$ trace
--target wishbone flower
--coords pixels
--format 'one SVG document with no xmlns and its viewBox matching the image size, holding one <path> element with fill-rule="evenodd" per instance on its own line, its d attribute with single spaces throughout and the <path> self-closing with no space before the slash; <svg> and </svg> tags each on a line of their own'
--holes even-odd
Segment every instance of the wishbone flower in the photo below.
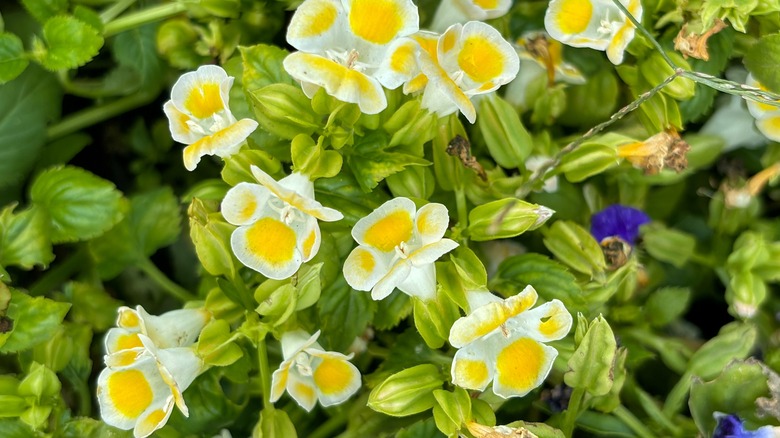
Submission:
<svg viewBox="0 0 780 438">
<path fill-rule="evenodd" d="M 396 287 L 406 294 L 426 300 L 432 299 L 435 295 L 436 287 L 435 261 L 444 254 L 456 248 L 458 244 L 450 239 L 443 238 L 449 222 L 448 212 L 444 204 L 430 203 L 417 210 L 414 202 L 407 198 L 396 198 L 386 202 L 367 216 L 359 220 L 352 229 L 352 235 L 359 245 L 349 255 L 344 264 L 344 275 L 347 282 L 354 290 L 371 291 L 373 300 L 380 300 L 388 296 Z"/>
<path fill-rule="evenodd" d="M 444 31 L 451 25 L 457 23 L 463 23 L 471 20 L 484 21 L 490 19 L 501 17 L 507 13 L 512 5 L 512 0 L 443 0 L 439 4 L 431 24 L 431 29 L 438 32 Z"/>
<path fill-rule="evenodd" d="M 392 44 L 398 38 L 415 33 L 419 27 L 418 9 L 411 0 L 306 0 L 298 8 L 292 18 L 287 33 L 287 42 L 300 51 L 287 55 L 283 63 L 285 70 L 294 78 L 301 81 L 304 93 L 311 98 L 320 86 L 330 95 L 344 102 L 356 103 L 364 114 L 377 114 L 387 106 L 383 87 L 394 88 L 400 84 L 392 71 L 385 71 L 379 66 L 398 47 Z"/>
<path fill-rule="evenodd" d="M 170 131 L 174 140 L 187 145 L 183 152 L 184 167 L 190 171 L 194 170 L 204 155 L 216 155 L 224 158 L 236 153 L 246 139 L 258 126 L 257 122 L 248 118 L 237 121 L 228 106 L 230 89 L 234 80 L 221 67 L 214 65 L 200 66 L 196 71 L 183 74 L 173 86 L 170 100 L 164 104 L 164 111 L 169 120 Z"/>
<path fill-rule="evenodd" d="M 559 300 L 553 300 L 529 311 L 537 299 L 537 292 L 530 285 L 517 295 L 503 300 L 487 292 L 473 292 L 469 298 L 471 313 L 457 320 L 450 330 L 449 341 L 452 346 L 459 349 L 454 357 L 451 369 L 453 383 L 464 388 L 482 391 L 493 380 L 493 392 L 504 398 L 523 396 L 541 384 L 549 373 L 558 351 L 543 343 L 564 338 L 571 328 L 572 317 Z"/>
<path fill-rule="evenodd" d="M 476 110 L 471 100 L 472 96 L 491 92 L 515 78 L 519 69 L 519 59 L 515 50 L 500 34 L 497 30 L 482 22 L 472 21 L 464 25 L 454 24 L 438 39 L 435 59 L 425 49 L 419 52 L 420 67 L 427 78 L 427 82 L 423 95 L 422 106 L 441 116 L 453 113 L 460 110 L 470 123 L 474 123 L 476 119 Z"/>
<path fill-rule="evenodd" d="M 311 411 L 317 402 L 326 407 L 341 403 L 353 395 L 361 387 L 361 375 L 357 368 L 349 361 L 353 356 L 334 352 L 325 351 L 316 341 L 320 334 L 320 330 L 311 336 L 301 330 L 283 333 L 281 341 L 284 360 L 272 376 L 272 385 L 271 402 L 277 401 L 286 390 L 306 411 Z"/>
<path fill-rule="evenodd" d="M 251 166 L 251 172 L 260 184 L 242 182 L 229 190 L 221 204 L 222 214 L 228 222 L 239 227 L 231 235 L 231 246 L 236 257 L 245 265 L 272 279 L 284 279 L 293 275 L 303 263 L 312 259 L 318 251 L 321 241 L 318 219 L 328 222 L 340 220 L 344 216 L 336 210 L 323 206 L 315 200 L 313 183 L 307 176 L 295 172 L 277 182 L 270 176 L 256 166 Z"/>
<path fill-rule="evenodd" d="M 547 31 L 554 39 L 573 47 L 586 47 L 598 50 L 605 50 L 610 61 L 614 64 L 622 64 L 625 49 L 634 37 L 635 29 L 631 22 L 611 0 L 551 0 L 545 15 L 545 27 Z M 643 9 L 640 0 L 620 0 L 633 17 L 641 21 Z"/>
<path fill-rule="evenodd" d="M 124 350 L 142 347 L 140 335 L 147 336 L 156 347 L 163 349 L 178 347 L 186 347 L 192 345 L 211 316 L 210 312 L 202 308 L 194 309 L 181 309 L 170 311 L 158 316 L 148 314 L 140 304 L 135 310 L 124 306 L 118 308 L 117 327 L 109 329 L 106 335 L 105 342 L 106 351 L 109 355 Z"/>
</svg>

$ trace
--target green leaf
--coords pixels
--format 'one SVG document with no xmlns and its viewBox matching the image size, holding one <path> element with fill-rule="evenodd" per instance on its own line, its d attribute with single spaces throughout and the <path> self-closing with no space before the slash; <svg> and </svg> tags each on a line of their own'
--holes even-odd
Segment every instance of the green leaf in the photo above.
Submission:
<svg viewBox="0 0 780 438">
<path fill-rule="evenodd" d="M 363 333 L 368 324 L 373 318 L 376 308 L 376 304 L 367 292 L 356 291 L 349 287 L 343 277 L 339 276 L 336 281 L 323 290 L 317 306 L 322 334 L 320 340 L 327 349 L 341 351 L 346 350 L 356 337 Z"/>
<path fill-rule="evenodd" d="M 108 425 L 102 421 L 86 417 L 76 417 L 67 422 L 57 436 L 64 438 L 131 438 L 133 435 L 132 430 L 123 431 Z"/>
<path fill-rule="evenodd" d="M 0 421 L 0 436 L 7 438 L 26 438 L 35 437 L 36 435 L 29 426 L 17 418 L 2 418 Z"/>
<path fill-rule="evenodd" d="M 31 269 L 34 265 L 47 266 L 54 258 L 50 237 L 50 231 L 49 218 L 41 208 L 32 207 L 19 213 L 13 213 L 15 205 L 11 204 L 0 212 L 0 266 L 7 266 L 14 265 L 26 269 Z"/>
<path fill-rule="evenodd" d="M 523 125 L 517 112 L 509 103 L 494 93 L 481 100 L 477 125 L 485 140 L 486 145 L 491 155 L 500 166 L 507 168 L 515 168 L 520 167 L 531 152 L 533 141 Z"/>
<path fill-rule="evenodd" d="M 561 264 L 540 254 L 528 253 L 507 258 L 499 266 L 497 273 L 490 283 L 490 289 L 500 292 L 505 296 L 515 295 L 529 284 L 533 286 L 541 297 L 547 301 L 558 299 L 571 311 L 585 310 L 587 304 L 578 285 L 574 276 Z"/>
<path fill-rule="evenodd" d="M 5 102 L 0 107 L 0 144 L 4 145 L 0 149 L 0 189 L 16 182 L 26 175 L 33 166 L 46 137 L 46 123 L 58 116 L 61 106 L 61 90 L 55 76 L 33 65 L 12 81 L 0 86 L 0 102 Z"/>
<path fill-rule="evenodd" d="M 436 361 L 442 359 L 441 353 L 428 347 L 425 342 L 415 328 L 409 328 L 404 332 L 397 336 L 391 346 L 386 360 L 382 363 L 381 367 L 382 371 L 396 372 L 413 366 Z M 409 297 L 404 294 L 396 294 L 400 295 Z"/>
<path fill-rule="evenodd" d="M 187 389 L 185 398 L 189 411 L 189 417 L 185 417 L 178 409 L 172 414 L 166 427 L 179 433 L 178 437 L 183 436 L 214 436 L 223 428 L 230 427 L 234 422 L 245 405 L 246 400 L 243 407 L 234 399 L 244 392 L 242 388 L 232 387 L 224 379 L 220 380 L 221 368 L 213 368 L 200 375 Z M 228 387 L 234 390 L 227 392 Z M 163 436 L 158 431 L 157 435 Z"/>
<path fill-rule="evenodd" d="M 388 200 L 388 196 L 381 191 L 372 192 L 367 194 L 362 191 L 353 177 L 344 171 L 337 176 L 333 178 L 315 180 L 315 198 L 324 205 L 336 209 L 345 215 L 341 222 L 352 227 L 356 222 L 370 213 L 375 209 Z"/>
<path fill-rule="evenodd" d="M 581 342 L 567 363 L 569 370 L 564 375 L 564 383 L 573 388 L 583 388 L 590 394 L 596 396 L 608 394 L 613 384 L 613 367 L 616 350 L 616 342 L 613 332 L 606 320 L 600 314 L 590 325 Z"/>
<path fill-rule="evenodd" d="M 690 288 L 670 287 L 659 289 L 653 292 L 645 304 L 644 314 L 650 324 L 659 327 L 665 326 L 680 317 L 687 310 L 691 294 Z"/>
<path fill-rule="evenodd" d="M 120 273 L 126 266 L 151 255 L 159 249 L 175 242 L 180 234 L 181 226 L 181 214 L 178 202 L 169 186 L 145 193 L 130 197 L 130 210 L 123 221 L 99 238 L 91 241 L 89 247 L 93 258 L 97 264 L 102 278 L 111 278 Z"/>
<path fill-rule="evenodd" d="M 0 353 L 13 353 L 26 350 L 51 337 L 62 322 L 71 305 L 67 303 L 61 303 L 42 297 L 33 298 L 21 292 L 13 290 L 7 316 L 14 321 L 13 331 L 2 336 L 7 336 L 4 343 L 0 348 Z M 1 344 L 4 338 L 0 337 Z"/>
<path fill-rule="evenodd" d="M 268 85 L 280 83 L 299 86 L 284 69 L 282 63 L 288 52 L 278 47 L 264 44 L 247 47 L 239 47 L 243 64 L 243 76 L 242 81 L 244 89 L 247 93 L 260 89 Z"/>
<path fill-rule="evenodd" d="M 773 91 L 780 92 L 780 34 L 770 34 L 761 38 L 755 43 L 751 45 L 743 61 L 745 65 L 759 83 Z"/>
<path fill-rule="evenodd" d="M 77 68 L 85 64 L 97 55 L 104 42 L 103 38 L 96 29 L 74 17 L 61 15 L 48 19 L 43 26 L 43 34 L 46 46 L 42 54 L 38 55 L 43 66 L 52 71 Z"/>
<path fill-rule="evenodd" d="M 136 81 L 136 87 L 143 88 L 158 85 L 163 77 L 162 72 L 163 65 L 157 53 L 155 37 L 157 28 L 156 24 L 147 24 L 118 34 L 113 41 L 113 55 L 120 66 L 134 70 L 137 74 L 140 81 Z"/>
<path fill-rule="evenodd" d="M 0 36 L 0 84 L 3 84 L 14 79 L 22 73 L 29 63 L 25 55 L 24 48 L 20 39 L 14 34 L 3 32 Z"/>
<path fill-rule="evenodd" d="M 396 326 L 412 312 L 413 307 L 409 296 L 405 294 L 400 293 L 398 294 L 393 294 L 377 303 L 377 310 L 374 317 L 373 326 L 379 330 L 389 330 Z"/>
<path fill-rule="evenodd" d="M 260 414 L 260 418 L 252 433 L 252 438 L 296 438 L 297 434 L 294 426 L 292 422 L 285 411 L 272 409 L 264 409 Z"/>
<path fill-rule="evenodd" d="M 102 288 L 101 283 L 94 284 L 81 282 L 68 282 L 63 288 L 63 293 L 66 299 L 73 304 L 69 320 L 91 326 L 97 332 L 104 332 L 115 325 L 116 317 L 116 309 L 122 305 L 122 302 L 113 298 Z"/>
<path fill-rule="evenodd" d="M 49 169 L 38 175 L 32 185 L 30 192 L 31 201 L 45 210 L 51 219 L 51 237 L 53 243 L 69 242 L 93 238 L 100 235 L 121 220 L 124 214 L 122 195 L 111 182 L 102 179 L 80 168 L 69 166 L 58 166 Z"/>
<path fill-rule="evenodd" d="M 37 21 L 43 22 L 52 17 L 66 12 L 68 7 L 68 0 L 21 0 L 24 6 Z"/>
<path fill-rule="evenodd" d="M 692 235 L 676 230 L 667 228 L 659 223 L 653 223 L 641 227 L 641 232 L 644 242 L 645 248 L 650 255 L 658 260 L 670 263 L 679 268 L 683 266 L 694 253 L 696 245 L 696 240 Z"/>
<path fill-rule="evenodd" d="M 378 132 L 373 132 L 359 139 L 346 157 L 347 162 L 363 192 L 370 192 L 386 177 L 401 171 L 408 166 L 424 166 L 432 164 L 423 158 L 405 153 L 386 151 L 388 144 L 387 137 Z"/>
<path fill-rule="evenodd" d="M 713 379 L 730 361 L 744 359 L 752 350 L 758 334 L 755 325 L 734 322 L 723 326 L 717 336 L 709 340 L 693 354 L 688 365 L 688 373 L 706 379 Z"/>
<path fill-rule="evenodd" d="M 201 357 L 207 365 L 216 366 L 226 366 L 232 364 L 243 356 L 243 351 L 232 339 L 229 325 L 225 320 L 219 319 L 214 319 L 207 324 L 203 329 L 198 339 L 196 350 L 199 357 Z"/>
</svg>

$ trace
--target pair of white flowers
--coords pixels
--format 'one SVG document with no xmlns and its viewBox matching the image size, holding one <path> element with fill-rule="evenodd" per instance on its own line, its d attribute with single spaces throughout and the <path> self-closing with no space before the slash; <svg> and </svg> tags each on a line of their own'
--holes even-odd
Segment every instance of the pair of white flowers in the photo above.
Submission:
<svg viewBox="0 0 780 438">
<path fill-rule="evenodd" d="M 409 0 L 306 0 L 297 9 L 288 28 L 287 41 L 299 51 L 291 54 L 284 60 L 284 67 L 290 75 L 302 82 L 303 91 L 310 97 L 321 87 L 330 95 L 344 102 L 356 103 L 364 114 L 380 113 L 387 105 L 383 87 L 394 90 L 403 84 L 405 94 L 424 90 L 422 106 L 442 116 L 460 110 L 472 124 L 477 115 L 470 97 L 493 91 L 516 76 L 519 62 L 516 53 L 497 31 L 488 25 L 477 21 L 453 24 L 442 35 L 420 31 L 417 7 Z"/>
<path fill-rule="evenodd" d="M 165 425 L 173 411 L 174 404 L 187 417 L 189 412 L 182 394 L 204 369 L 204 364 L 194 351 L 194 343 L 211 315 L 205 309 L 185 309 L 168 312 L 160 316 L 149 315 L 140 305 L 135 310 L 125 307 L 118 309 L 117 327 L 109 330 L 105 340 L 106 355 L 104 359 L 106 367 L 98 377 L 97 395 L 103 420 L 109 425 L 125 430 L 133 429 L 134 438 L 146 437 Z"/>
</svg>

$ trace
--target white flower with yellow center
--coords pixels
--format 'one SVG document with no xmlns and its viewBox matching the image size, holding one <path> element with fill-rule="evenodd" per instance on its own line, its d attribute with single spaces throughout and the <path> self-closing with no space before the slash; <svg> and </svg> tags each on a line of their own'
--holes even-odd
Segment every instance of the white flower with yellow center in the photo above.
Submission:
<svg viewBox="0 0 780 438">
<path fill-rule="evenodd" d="M 357 368 L 349 362 L 353 355 L 348 356 L 340 353 L 325 351 L 316 341 L 320 334 L 319 330 L 311 337 L 304 331 L 299 330 L 283 334 L 281 341 L 284 360 L 272 376 L 272 385 L 271 402 L 277 401 L 286 390 L 304 410 L 311 411 L 318 400 L 323 407 L 332 406 L 343 402 L 355 393 L 361 387 L 361 375 Z"/>
<path fill-rule="evenodd" d="M 228 106 L 230 89 L 234 80 L 221 67 L 213 65 L 200 66 L 196 71 L 183 74 L 174 85 L 171 92 L 171 98 L 164 106 L 164 111 L 168 118 L 170 130 L 174 140 L 187 145 L 183 152 L 183 159 L 186 170 L 193 171 L 204 155 L 216 155 L 224 158 L 236 153 L 246 139 L 259 126 L 256 121 L 249 119 L 236 120 Z"/>
<path fill-rule="evenodd" d="M 228 222 L 239 227 L 231 235 L 231 246 L 236 257 L 245 265 L 272 279 L 284 279 L 293 275 L 303 263 L 312 259 L 320 249 L 321 237 L 318 220 L 330 222 L 342 219 L 343 215 L 335 209 L 325 207 L 315 200 L 313 182 L 306 176 L 296 172 L 282 179 L 278 182 L 256 166 L 251 166 L 251 171 L 259 184 L 242 182 L 229 190 L 221 204 L 222 214 Z"/>
<path fill-rule="evenodd" d="M 192 345 L 199 335 L 202 329 L 211 318 L 211 314 L 203 308 L 193 309 L 180 309 L 171 311 L 158 316 L 148 314 L 140 304 L 135 310 L 124 306 L 118 308 L 117 327 L 108 330 L 105 341 L 106 351 L 108 355 L 125 350 L 143 347 L 139 335 L 147 336 L 158 349 L 166 349 L 176 347 L 187 347 Z"/>
<path fill-rule="evenodd" d="M 624 51 L 635 35 L 635 28 L 626 15 L 610 0 L 551 0 L 545 15 L 545 27 L 548 33 L 555 39 L 565 44 L 575 47 L 586 47 L 598 50 L 605 50 L 610 61 L 616 65 L 622 63 Z M 640 0 L 620 0 L 629 12 L 637 21 L 641 21 L 643 9 Z"/>
<path fill-rule="evenodd" d="M 460 110 L 472 124 L 476 119 L 476 110 L 471 100 L 472 96 L 488 93 L 511 81 L 517 75 L 519 67 L 519 58 L 514 48 L 492 27 L 482 22 L 472 21 L 464 25 L 454 24 L 438 39 L 435 59 L 425 50 L 420 51 L 420 66 L 427 79 L 422 101 L 422 106 L 441 116 L 453 113 Z"/>
<path fill-rule="evenodd" d="M 398 38 L 418 32 L 419 20 L 417 8 L 411 0 L 306 0 L 298 8 L 292 18 L 287 33 L 287 42 L 300 51 L 289 55 L 283 62 L 285 70 L 294 78 L 301 81 L 304 93 L 311 98 L 320 86 L 330 95 L 344 102 L 356 103 L 364 114 L 377 114 L 387 106 L 383 87 L 394 88 L 400 85 L 392 72 L 385 71 L 379 66 L 397 47 L 393 44 Z"/>
<path fill-rule="evenodd" d="M 447 29 L 450 25 L 458 23 L 464 23 L 471 20 L 482 21 L 500 17 L 506 14 L 512 5 L 512 0 L 443 0 L 439 5 L 432 21 L 431 30 L 441 32 Z"/>
<path fill-rule="evenodd" d="M 383 204 L 367 216 L 359 220 L 352 229 L 352 236 L 359 245 L 349 255 L 344 264 L 344 275 L 347 282 L 354 290 L 371 291 L 373 300 L 380 300 L 388 296 L 396 287 L 406 294 L 425 300 L 435 298 L 436 286 L 435 260 L 458 246 L 454 240 L 443 238 L 449 223 L 448 211 L 444 205 L 436 203 L 430 203 L 417 210 L 414 202 L 407 198 L 395 198 Z"/>
<path fill-rule="evenodd" d="M 780 107 L 775 106 L 768 104 L 746 99 L 747 106 L 750 113 L 756 120 L 755 124 L 758 129 L 764 136 L 773 141 L 780 141 Z M 763 91 L 767 91 L 767 88 L 760 84 L 750 73 L 747 77 L 747 85 L 757 88 Z"/>
<path fill-rule="evenodd" d="M 558 351 L 543 343 L 564 338 L 571 328 L 572 318 L 560 301 L 553 300 L 529 311 L 537 299 L 537 292 L 530 285 L 517 295 L 503 300 L 487 292 L 469 294 L 470 314 L 457 320 L 452 326 L 449 337 L 450 345 L 459 349 L 454 357 L 451 370 L 453 383 L 464 388 L 482 391 L 493 380 L 493 393 L 505 398 L 523 396 L 541 384 L 551 370 Z"/>
</svg>

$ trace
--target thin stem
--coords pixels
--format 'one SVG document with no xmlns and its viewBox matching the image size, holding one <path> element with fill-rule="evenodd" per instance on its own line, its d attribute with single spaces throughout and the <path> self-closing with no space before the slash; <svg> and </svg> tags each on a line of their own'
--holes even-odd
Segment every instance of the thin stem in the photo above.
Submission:
<svg viewBox="0 0 780 438">
<path fill-rule="evenodd" d="M 78 249 L 61 263 L 55 265 L 44 274 L 41 278 L 31 285 L 28 291 L 29 295 L 34 296 L 43 295 L 57 288 L 74 275 L 85 263 L 87 256 L 87 251 L 85 246 L 80 246 Z"/>
<path fill-rule="evenodd" d="M 334 432 L 342 428 L 347 423 L 349 410 L 343 409 L 327 420 L 320 426 L 307 436 L 310 438 L 327 438 L 335 435 Z"/>
<path fill-rule="evenodd" d="M 743 98 L 770 105 L 780 108 L 780 94 L 774 93 L 744 84 L 742 84 L 716 77 L 705 73 L 680 69 L 679 75 L 693 81 L 725 93 L 739 96 Z"/>
<path fill-rule="evenodd" d="M 263 398 L 263 403 L 264 409 L 274 410 L 274 407 L 270 400 L 271 396 L 271 374 L 268 362 L 268 357 L 265 339 L 265 334 L 263 334 L 261 338 L 257 339 L 258 362 Z"/>
<path fill-rule="evenodd" d="M 652 438 L 657 437 L 649 429 L 626 408 L 622 405 L 620 405 L 611 413 L 618 418 L 638 436 L 641 438 Z"/>
<path fill-rule="evenodd" d="M 645 413 L 650 419 L 663 428 L 672 436 L 681 436 L 680 428 L 673 423 L 669 418 L 667 418 L 658 405 L 655 399 L 635 383 L 634 379 L 628 379 L 625 386 L 628 391 L 632 392 Z"/>
<path fill-rule="evenodd" d="M 134 3 L 138 0 L 120 0 L 115 3 L 107 8 L 102 12 L 100 14 L 100 19 L 104 24 L 109 22 L 114 19 L 118 16 Z"/>
<path fill-rule="evenodd" d="M 662 82 L 653 88 L 643 93 L 635 100 L 624 107 L 610 117 L 610 119 L 593 127 L 580 137 L 563 148 L 551 159 L 541 165 L 532 175 L 529 180 L 520 187 L 516 192 L 516 196 L 523 199 L 535 186 L 539 181 L 543 181 L 547 173 L 559 164 L 564 156 L 578 148 L 583 143 L 636 109 L 643 103 L 651 98 L 679 76 L 678 71 L 676 73 L 668 77 Z"/>
<path fill-rule="evenodd" d="M 104 28 L 104 37 L 107 38 L 117 34 L 143 25 L 149 23 L 161 20 L 170 17 L 186 10 L 186 5 L 181 2 L 175 2 L 148 8 L 137 12 L 131 13 L 107 23 Z"/>
<path fill-rule="evenodd" d="M 613 0 L 613 2 L 629 20 L 651 43 L 662 56 L 669 66 L 676 70 L 678 67 L 668 56 L 660 44 L 647 30 L 627 9 L 621 2 L 620 0 Z"/>
<path fill-rule="evenodd" d="M 113 101 L 104 105 L 97 105 L 83 110 L 64 118 L 57 123 L 49 127 L 46 133 L 48 141 L 55 140 L 88 127 L 149 103 L 158 95 L 158 89 L 153 91 L 142 91 Z"/>
<path fill-rule="evenodd" d="M 580 412 L 580 407 L 585 395 L 585 388 L 574 388 L 569 403 L 568 407 L 565 413 L 563 429 L 564 437 L 571 438 L 577 418 Z"/>
<path fill-rule="evenodd" d="M 692 376 L 690 372 L 685 372 L 677 383 L 669 393 L 663 407 L 663 412 L 667 418 L 671 418 L 678 413 L 685 403 L 692 381 Z"/>
<path fill-rule="evenodd" d="M 148 258 L 143 258 L 135 265 L 140 269 L 169 294 L 183 302 L 195 300 L 198 298 L 176 283 L 171 280 L 154 264 Z"/>
</svg>

